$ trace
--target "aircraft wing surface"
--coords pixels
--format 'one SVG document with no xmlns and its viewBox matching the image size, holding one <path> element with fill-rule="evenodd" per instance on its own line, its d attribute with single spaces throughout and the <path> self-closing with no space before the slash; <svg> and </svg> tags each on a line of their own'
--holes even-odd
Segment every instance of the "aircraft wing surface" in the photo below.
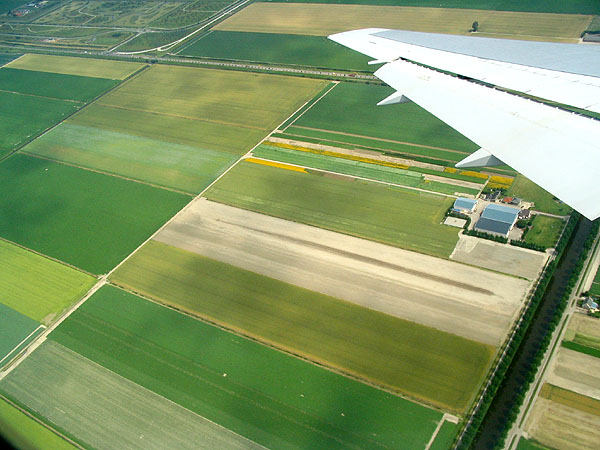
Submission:
<svg viewBox="0 0 600 450">
<path fill-rule="evenodd" d="M 531 100 L 423 66 L 428 66 L 468 77 L 551 100 L 593 111 L 600 111 L 600 78 L 595 77 L 593 63 L 578 71 L 586 74 L 567 72 L 568 51 L 557 65 L 556 58 L 547 58 L 546 62 L 537 59 L 534 52 L 528 61 L 543 67 L 524 66 L 514 51 L 501 56 L 505 61 L 492 60 L 489 53 L 486 58 L 400 42 L 391 30 L 369 29 L 331 35 L 331 39 L 375 58 L 377 63 L 386 63 L 374 74 L 398 91 L 380 104 L 395 103 L 404 97 L 418 104 L 479 145 L 482 149 L 459 163 L 458 167 L 479 166 L 501 161 L 511 166 L 591 220 L 600 217 L 600 121 Z M 463 40 L 479 41 L 484 38 L 456 37 Z M 598 53 L 598 70 L 600 74 L 600 53 Z"/>
</svg>

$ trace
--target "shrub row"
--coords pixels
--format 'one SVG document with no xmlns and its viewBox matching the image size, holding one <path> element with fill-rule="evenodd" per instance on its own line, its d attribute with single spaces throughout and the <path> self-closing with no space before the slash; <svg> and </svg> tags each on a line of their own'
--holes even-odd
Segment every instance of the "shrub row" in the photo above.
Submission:
<svg viewBox="0 0 600 450">
<path fill-rule="evenodd" d="M 533 243 L 526 242 L 522 240 L 512 240 L 511 239 L 510 244 L 511 245 L 524 248 L 531 249 L 538 251 L 543 252 L 547 249 L 545 248 L 547 247 Z"/>
<path fill-rule="evenodd" d="M 474 230 L 465 230 L 464 233 L 468 235 L 477 237 L 502 243 L 506 243 L 509 241 L 506 237 L 495 235 L 488 233 L 479 231 L 472 229 Z"/>
</svg>

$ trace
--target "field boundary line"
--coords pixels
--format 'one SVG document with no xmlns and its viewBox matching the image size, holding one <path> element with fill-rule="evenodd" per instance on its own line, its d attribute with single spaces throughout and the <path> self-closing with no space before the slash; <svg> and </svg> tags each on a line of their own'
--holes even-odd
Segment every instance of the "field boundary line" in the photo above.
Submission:
<svg viewBox="0 0 600 450">
<path fill-rule="evenodd" d="M 79 104 L 85 105 L 86 101 L 81 101 L 70 99 L 66 99 L 54 97 L 44 96 L 33 94 L 14 91 L 7 90 L 3 89 L 0 89 L 0 92 L 11 93 L 11 94 L 27 96 L 31 97 L 42 98 L 46 99 L 64 101 Z"/>
<path fill-rule="evenodd" d="M 438 424 L 425 448 L 425 450 L 429 450 L 434 442 L 441 428 L 446 421 L 446 414 L 444 414 Z"/>
<path fill-rule="evenodd" d="M 27 54 L 25 53 L 22 54 L 16 58 L 5 63 L 1 66 L 0 67 L 1 68 L 3 68 L 7 66 L 11 63 L 18 60 Z"/>
<path fill-rule="evenodd" d="M 318 98 L 303 111 L 288 124 L 285 127 L 282 131 L 283 132 L 292 125 L 316 104 L 318 103 L 328 94 L 336 87 L 337 87 L 340 81 L 335 80 L 331 82 L 332 86 L 331 86 Z M 305 105 L 311 102 L 311 98 Z"/>
<path fill-rule="evenodd" d="M 204 34 L 199 36 L 195 39 L 194 40 L 190 40 L 187 44 L 182 46 L 180 49 L 173 53 L 171 54 L 176 55 L 178 55 L 183 51 L 211 34 L 214 30 L 210 29 L 205 33 Z M 181 56 L 187 56 L 185 54 Z"/>
<path fill-rule="evenodd" d="M 8 358 L 25 342 L 41 328 L 43 329 L 46 328 L 43 324 L 40 324 L 26 337 L 15 346 L 4 358 L 0 359 L 0 364 L 1 364 Z"/>
</svg>

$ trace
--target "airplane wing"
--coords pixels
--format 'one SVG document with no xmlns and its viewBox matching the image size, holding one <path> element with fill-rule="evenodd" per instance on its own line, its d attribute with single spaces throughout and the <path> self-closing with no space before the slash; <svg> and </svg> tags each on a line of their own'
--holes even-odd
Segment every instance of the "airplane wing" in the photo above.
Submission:
<svg viewBox="0 0 600 450">
<path fill-rule="evenodd" d="M 459 163 L 456 167 L 471 167 L 503 162 L 511 166 L 591 220 L 600 216 L 600 121 L 493 88 L 497 86 L 595 112 L 600 112 L 600 47 L 574 45 L 538 43 L 458 36 L 433 35 L 380 29 L 365 29 L 331 35 L 330 39 L 375 58 L 374 63 L 384 64 L 374 75 L 398 91 L 378 104 L 400 103 L 409 98 L 479 145 L 481 149 Z M 587 58 L 582 65 L 581 58 Z"/>
</svg>

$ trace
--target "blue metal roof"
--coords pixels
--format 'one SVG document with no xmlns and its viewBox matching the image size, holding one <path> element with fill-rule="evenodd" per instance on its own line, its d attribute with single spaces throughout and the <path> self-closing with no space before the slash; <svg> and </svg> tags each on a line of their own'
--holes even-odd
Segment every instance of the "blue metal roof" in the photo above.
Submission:
<svg viewBox="0 0 600 450">
<path fill-rule="evenodd" d="M 482 220 L 483 218 L 493 220 L 500 222 L 507 223 L 511 226 L 514 224 L 518 216 L 520 209 L 510 207 L 502 205 L 494 204 L 489 204 L 484 210 L 481 216 Z"/>
<path fill-rule="evenodd" d="M 511 223 L 496 221 L 496 220 L 484 218 L 480 218 L 475 226 L 475 229 L 486 232 L 497 233 L 506 236 L 510 230 L 512 225 Z"/>
<path fill-rule="evenodd" d="M 455 200 L 453 208 L 456 209 L 465 209 L 472 210 L 474 206 L 475 206 L 477 202 L 475 199 L 461 198 L 460 197 Z"/>
</svg>

